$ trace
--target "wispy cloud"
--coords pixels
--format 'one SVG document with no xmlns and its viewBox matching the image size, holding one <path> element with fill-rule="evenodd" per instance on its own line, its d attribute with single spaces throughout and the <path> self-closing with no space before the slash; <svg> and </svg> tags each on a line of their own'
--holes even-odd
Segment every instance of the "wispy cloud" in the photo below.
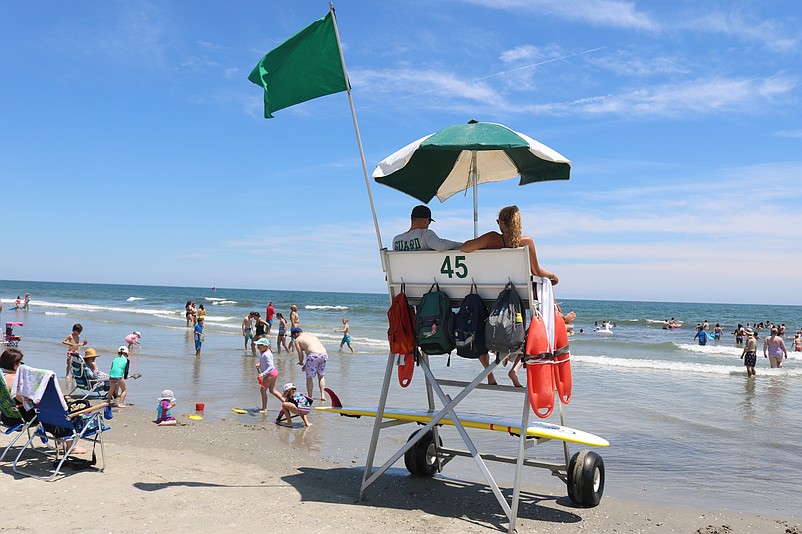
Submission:
<svg viewBox="0 0 802 534">
<path fill-rule="evenodd" d="M 783 53 L 797 53 L 802 37 L 797 24 L 792 31 L 788 29 L 789 23 L 773 19 L 762 19 L 739 8 L 734 8 L 729 11 L 716 11 L 705 13 L 697 17 L 678 22 L 678 28 L 702 32 L 709 32 L 722 34 L 745 41 L 759 43 L 771 51 Z"/>
<path fill-rule="evenodd" d="M 153 66 L 164 66 L 166 62 L 167 50 L 169 46 L 169 34 L 161 10 L 155 5 L 145 1 L 134 1 L 122 5 L 121 9 L 117 14 L 118 18 L 109 25 L 103 28 L 98 36 L 99 51 L 112 56 L 139 63 L 149 63 Z"/>
<path fill-rule="evenodd" d="M 499 58 L 503 63 L 514 64 L 519 64 L 525 62 L 540 61 L 557 58 L 568 54 L 557 45 L 540 46 L 528 45 L 522 45 L 515 48 L 505 51 L 500 54 Z"/>
<path fill-rule="evenodd" d="M 625 77 L 642 78 L 664 75 L 688 75 L 693 72 L 693 68 L 685 58 L 660 54 L 653 55 L 642 51 L 618 50 L 606 54 L 589 56 L 586 60 L 592 65 Z"/>
<path fill-rule="evenodd" d="M 566 20 L 581 21 L 596 26 L 626 28 L 637 30 L 655 31 L 659 30 L 659 25 L 648 15 L 637 10 L 634 2 L 630 2 L 614 0 L 467 0 L 471 3 L 494 9 L 501 9 L 517 13 L 526 12 L 542 15 L 552 15 Z"/>
<path fill-rule="evenodd" d="M 520 113 L 557 116 L 577 114 L 593 116 L 659 117 L 664 118 L 733 113 L 747 114 L 758 113 L 790 96 L 799 84 L 794 76 L 781 74 L 760 78 L 699 78 L 676 83 L 652 84 L 621 92 L 580 98 L 572 101 L 545 102 L 532 104 L 506 94 L 507 83 L 497 87 L 488 77 L 471 79 L 443 70 L 418 70 L 405 69 L 373 71 L 365 69 L 356 70 L 352 77 L 370 97 L 380 95 L 386 107 L 391 107 L 403 100 L 421 97 L 418 105 L 441 109 L 464 110 L 466 103 L 482 103 L 483 109 L 498 114 Z M 660 68 L 664 70 L 680 69 L 676 62 L 667 59 Z"/>
<path fill-rule="evenodd" d="M 779 137 L 798 138 L 802 138 L 802 129 L 798 129 L 794 130 L 783 130 L 775 132 L 775 136 Z"/>
<path fill-rule="evenodd" d="M 415 97 L 426 96 L 428 100 L 440 96 L 451 101 L 457 99 L 463 101 L 485 102 L 491 105 L 503 105 L 503 100 L 488 83 L 477 82 L 443 70 L 417 70 L 410 68 L 396 69 L 371 70 L 365 69 L 356 69 L 348 72 L 354 83 L 359 83 L 360 87 L 367 93 L 376 94 L 392 94 L 394 101 Z M 413 94 L 408 93 L 412 90 Z"/>
<path fill-rule="evenodd" d="M 779 75 L 767 78 L 727 78 L 701 79 L 675 84 L 665 84 L 643 87 L 627 92 L 584 98 L 570 102 L 538 104 L 523 107 L 522 111 L 555 115 L 578 113 L 585 115 L 609 115 L 672 118 L 670 117 L 686 117 L 690 114 L 740 113 L 747 114 L 760 112 L 779 98 L 789 96 L 797 85 L 797 81 L 790 76 Z"/>
</svg>

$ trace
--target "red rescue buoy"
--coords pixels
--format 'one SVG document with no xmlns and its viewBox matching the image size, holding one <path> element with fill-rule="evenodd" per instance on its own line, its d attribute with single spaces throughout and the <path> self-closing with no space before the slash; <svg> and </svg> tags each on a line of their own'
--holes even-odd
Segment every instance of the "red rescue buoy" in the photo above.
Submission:
<svg viewBox="0 0 802 534">
<path fill-rule="evenodd" d="M 562 314 L 555 310 L 554 364 L 554 379 L 560 401 L 564 404 L 568 404 L 571 398 L 572 382 L 568 335 L 566 326 Z"/>
<path fill-rule="evenodd" d="M 550 351 L 545 326 L 541 316 L 537 315 L 531 320 L 527 335 L 526 350 L 524 358 L 527 374 L 527 384 L 529 400 L 535 415 L 541 418 L 548 418 L 554 407 L 554 395 L 553 356 Z"/>
<path fill-rule="evenodd" d="M 397 366 L 398 370 L 398 377 L 399 383 L 402 387 L 406 387 L 410 384 L 414 372 L 415 362 L 414 354 L 403 355 L 404 363 Z"/>
</svg>

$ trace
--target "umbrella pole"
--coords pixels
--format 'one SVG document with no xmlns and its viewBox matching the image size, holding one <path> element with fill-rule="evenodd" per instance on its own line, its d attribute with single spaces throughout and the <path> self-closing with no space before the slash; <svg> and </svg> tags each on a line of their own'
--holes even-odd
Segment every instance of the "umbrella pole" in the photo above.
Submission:
<svg viewBox="0 0 802 534">
<path fill-rule="evenodd" d="M 382 242 L 371 189 L 368 170 L 366 164 L 366 162 L 354 106 L 351 90 L 350 81 L 348 77 L 343 53 L 333 4 L 330 1 L 330 11 L 332 15 L 333 26 L 336 38 L 347 89 L 347 94 L 358 146 L 368 195 L 378 244 L 379 251 L 382 249 Z"/>
<path fill-rule="evenodd" d="M 477 161 L 477 151 L 473 150 L 471 154 L 471 175 L 473 190 L 473 205 L 474 211 L 473 215 L 474 223 L 474 238 L 478 237 L 478 197 L 477 186 L 478 182 Z"/>
</svg>

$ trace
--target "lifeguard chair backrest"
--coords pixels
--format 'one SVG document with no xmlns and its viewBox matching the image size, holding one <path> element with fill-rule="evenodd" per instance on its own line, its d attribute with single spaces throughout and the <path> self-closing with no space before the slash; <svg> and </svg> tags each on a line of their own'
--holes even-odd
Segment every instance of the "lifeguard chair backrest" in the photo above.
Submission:
<svg viewBox="0 0 802 534">
<path fill-rule="evenodd" d="M 537 285 L 538 292 L 542 278 L 531 276 L 528 249 L 522 247 L 513 249 L 482 250 L 466 253 L 454 250 L 440 252 L 434 251 L 390 251 L 382 248 L 381 257 L 391 299 L 400 292 L 402 283 L 405 283 L 405 292 L 410 303 L 415 306 L 436 281 L 442 290 L 450 296 L 452 307 L 458 308 L 463 297 L 470 292 L 472 282 L 476 284 L 476 290 L 488 306 L 492 305 L 507 283 L 512 281 L 525 306 L 531 309 L 537 302 L 537 294 L 533 292 L 533 280 Z"/>
</svg>

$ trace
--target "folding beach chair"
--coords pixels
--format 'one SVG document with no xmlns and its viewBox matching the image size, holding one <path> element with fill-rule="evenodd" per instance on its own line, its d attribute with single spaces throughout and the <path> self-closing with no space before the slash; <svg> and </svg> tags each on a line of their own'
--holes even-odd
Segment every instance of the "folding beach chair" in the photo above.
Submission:
<svg viewBox="0 0 802 534">
<path fill-rule="evenodd" d="M 108 379 L 100 379 L 90 378 L 91 372 L 82 355 L 74 352 L 71 356 L 71 374 L 73 378 L 74 387 L 68 394 L 68 396 L 82 399 L 93 398 L 106 398 L 110 387 Z M 74 394 L 79 390 L 84 392 L 83 396 Z"/>
<path fill-rule="evenodd" d="M 18 409 L 14 400 L 3 378 L 0 376 L 0 411 L 4 417 L 0 421 L 0 427 L 2 427 L 4 434 L 8 435 L 16 433 L 13 439 L 5 448 L 0 456 L 0 462 L 4 459 L 6 455 L 11 448 L 24 433 L 27 432 L 29 439 L 32 435 L 31 427 L 36 428 L 36 417 L 31 418 L 31 420 L 25 421 L 22 414 Z M 5 424 L 12 420 L 16 422 L 13 424 Z"/>
<path fill-rule="evenodd" d="M 18 383 L 20 373 L 45 373 L 41 383 L 23 389 L 23 395 L 33 401 L 40 427 L 46 437 L 53 439 L 56 444 L 54 453 L 53 470 L 47 477 L 22 469 L 18 465 L 23 454 L 31 445 L 36 435 L 30 437 L 13 462 L 13 469 L 15 473 L 48 481 L 52 480 L 58 475 L 70 454 L 82 440 L 91 441 L 93 445 L 91 466 L 96 464 L 95 445 L 100 442 L 101 463 L 99 471 L 105 470 L 105 457 L 102 434 L 110 428 L 104 427 L 101 411 L 108 408 L 106 403 L 71 412 L 61 392 L 54 372 L 21 367 L 18 371 Z M 36 391 L 28 397 L 25 392 Z"/>
</svg>

